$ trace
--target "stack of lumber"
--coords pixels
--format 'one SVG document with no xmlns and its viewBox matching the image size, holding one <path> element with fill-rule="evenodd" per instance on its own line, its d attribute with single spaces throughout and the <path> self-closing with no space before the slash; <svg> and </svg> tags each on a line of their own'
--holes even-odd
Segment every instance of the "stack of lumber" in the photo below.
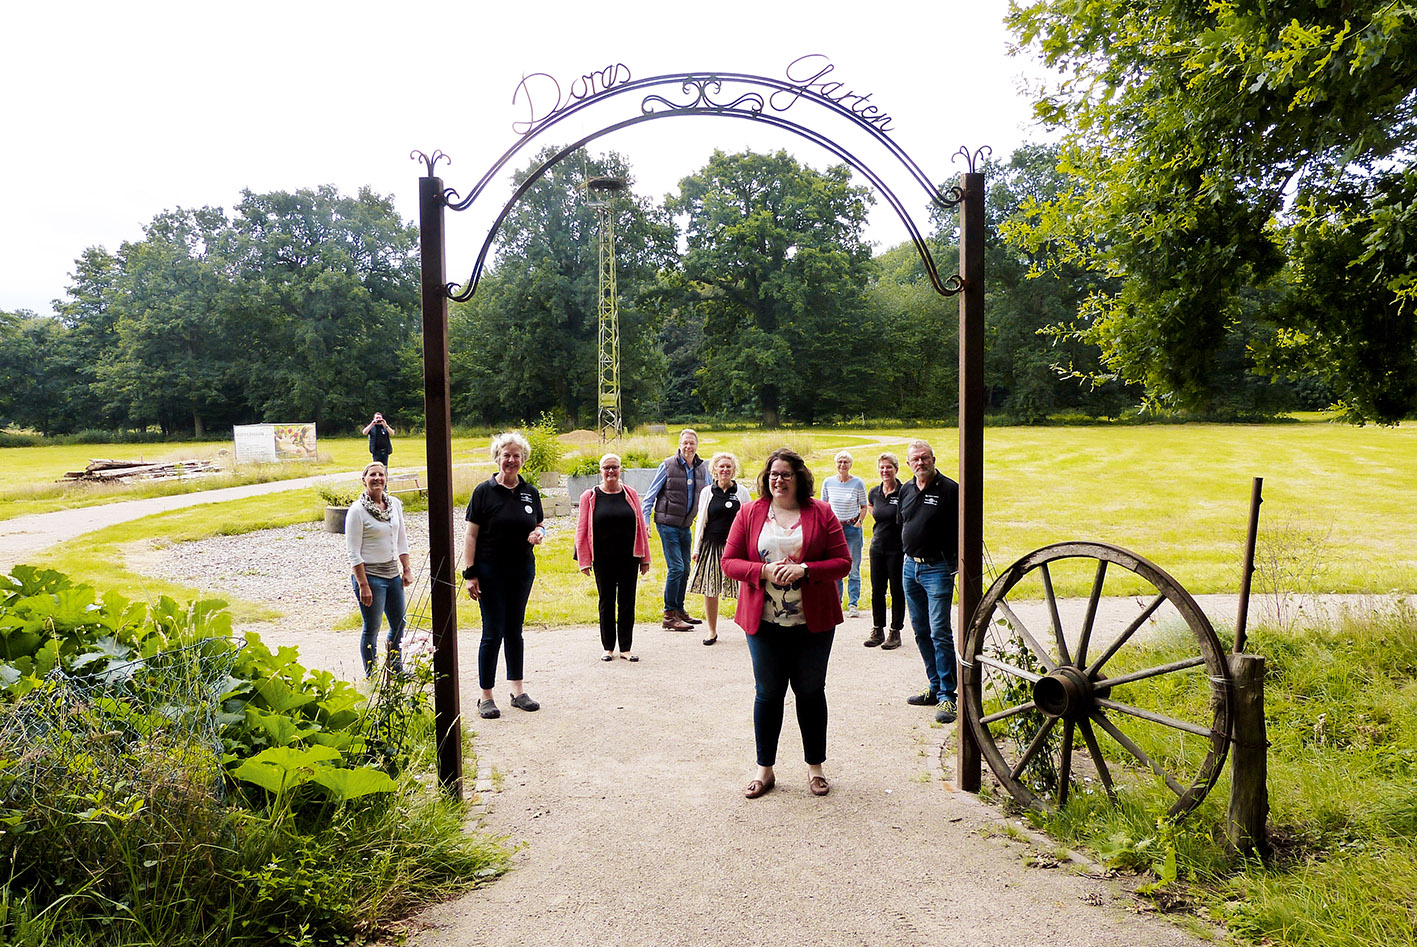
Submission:
<svg viewBox="0 0 1417 947">
<path fill-rule="evenodd" d="M 112 482 L 133 479 L 158 479 L 191 476 L 219 471 L 217 463 L 206 460 L 191 460 L 154 463 L 106 459 L 92 459 L 84 470 L 67 472 L 64 481 Z"/>
</svg>

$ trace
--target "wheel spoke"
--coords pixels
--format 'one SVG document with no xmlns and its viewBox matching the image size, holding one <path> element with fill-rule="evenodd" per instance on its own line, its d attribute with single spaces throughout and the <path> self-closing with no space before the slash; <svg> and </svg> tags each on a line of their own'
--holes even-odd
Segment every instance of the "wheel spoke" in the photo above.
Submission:
<svg viewBox="0 0 1417 947">
<path fill-rule="evenodd" d="M 1036 709 L 1036 705 L 1032 700 L 1024 703 L 980 718 L 980 723 L 986 725 L 990 723 Z"/>
<path fill-rule="evenodd" d="M 1070 777 L 1074 730 L 1074 720 L 1069 719 L 1064 721 L 1063 737 L 1059 773 L 1058 804 L 1060 808 L 1066 803 L 1070 782 Z"/>
<path fill-rule="evenodd" d="M 1145 720 L 1211 739 L 1215 734 L 1210 728 L 1205 727 L 1155 712 L 1146 710 L 1105 698 L 1096 698 L 1096 703 L 1101 706 Z"/>
<path fill-rule="evenodd" d="M 1152 615 L 1166 600 L 1164 595 L 1158 594 L 1143 611 L 1121 634 L 1109 647 L 1087 670 L 1088 677 L 1095 679 L 1099 671 L 1106 663 Z"/>
<path fill-rule="evenodd" d="M 1184 795 L 1186 791 L 1175 778 L 1161 768 L 1156 762 L 1100 712 L 1095 712 L 1093 718 L 1110 736 L 1137 759 L 1152 770 L 1156 775 L 1164 780 L 1168 786 L 1179 797 Z"/>
<path fill-rule="evenodd" d="M 1099 689 L 1108 688 L 1186 669 L 1199 666 L 1205 664 L 1205 657 L 1202 655 L 1163 665 L 1132 672 L 1113 678 L 1106 678 L 1096 681 L 1096 685 Z"/>
<path fill-rule="evenodd" d="M 1051 579 L 1051 573 L 1047 563 L 1043 563 L 1040 568 L 1051 624 L 1058 649 L 1060 664 L 1065 665 L 1072 663 L 1066 641 L 1063 632 L 1055 594 Z"/>
<path fill-rule="evenodd" d="M 1012 629 L 1018 634 L 1044 667 L 1050 673 L 1056 669 L 1057 664 L 1020 619 L 1013 611 L 1005 600 L 1001 598 L 998 603 L 998 607 L 1002 610 Z"/>
<path fill-rule="evenodd" d="M 1107 560 L 1099 559 L 1094 582 L 1080 634 L 1078 647 L 1073 662 L 1076 666 L 1085 666 L 1088 647 L 1099 602 L 1104 585 L 1108 564 Z"/>
<path fill-rule="evenodd" d="M 990 666 L 1009 674 L 1020 677 L 1035 683 L 1042 679 L 1040 675 L 981 654 L 977 659 L 979 663 Z"/>
<path fill-rule="evenodd" d="M 1011 778 L 1017 780 L 1022 772 L 1032 759 L 1045 744 L 1047 736 L 1058 719 L 1054 717 L 1047 717 L 1041 726 L 1028 747 L 1011 770 Z"/>
<path fill-rule="evenodd" d="M 1077 722 L 1082 732 L 1086 746 L 1097 770 L 1100 779 L 1109 797 L 1115 799 L 1116 795 L 1110 773 L 1088 719 L 1084 718 Z"/>
</svg>

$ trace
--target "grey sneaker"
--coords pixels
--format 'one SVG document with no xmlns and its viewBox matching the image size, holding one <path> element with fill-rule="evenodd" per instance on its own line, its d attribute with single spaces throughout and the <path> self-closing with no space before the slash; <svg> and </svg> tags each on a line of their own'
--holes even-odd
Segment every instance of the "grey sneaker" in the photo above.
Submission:
<svg viewBox="0 0 1417 947">
<path fill-rule="evenodd" d="M 854 619 L 859 617 L 859 612 L 858 607 L 854 605 L 850 607 L 848 617 Z"/>
<path fill-rule="evenodd" d="M 532 712 L 539 710 L 540 704 L 533 699 L 526 693 L 512 696 L 510 701 L 512 706 L 525 711 Z"/>
<path fill-rule="evenodd" d="M 956 701 L 948 699 L 943 699 L 938 703 L 935 715 L 935 720 L 940 723 L 945 724 L 953 723 L 957 718 L 958 715 Z"/>
</svg>

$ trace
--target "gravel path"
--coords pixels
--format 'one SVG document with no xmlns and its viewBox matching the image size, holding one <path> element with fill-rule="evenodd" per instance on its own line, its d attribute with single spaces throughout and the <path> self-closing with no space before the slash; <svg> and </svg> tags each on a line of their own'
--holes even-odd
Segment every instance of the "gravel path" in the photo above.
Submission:
<svg viewBox="0 0 1417 947">
<path fill-rule="evenodd" d="M 646 624 L 635 629 L 639 664 L 601 662 L 597 632 L 590 626 L 528 631 L 526 688 L 544 704 L 535 715 L 512 710 L 499 690 L 504 717 L 493 722 L 470 717 L 476 760 L 468 760 L 468 791 L 486 806 L 482 827 L 515 847 L 512 872 L 495 883 L 422 913 L 410 923 L 410 943 L 422 947 L 461 945 L 645 945 L 764 944 L 784 939 L 823 945 L 1190 945 L 1203 943 L 1164 920 L 1143 914 L 1116 881 L 1058 862 L 1050 844 L 1010 838 L 1002 813 L 953 787 L 953 729 L 933 725 L 931 710 L 907 706 L 902 699 L 924 685 L 920 658 L 912 643 L 893 653 L 860 647 L 870 622 L 849 619 L 837 633 L 828 685 L 831 795 L 819 800 L 808 793 L 795 717 L 788 707 L 775 791 L 755 802 L 741 796 L 753 769 L 751 670 L 742 634 L 725 622 L 718 646 L 703 648 L 700 633 L 674 634 Z M 341 537 L 304 525 L 153 550 L 143 555 L 141 571 L 279 607 L 284 619 L 249 625 L 271 646 L 296 645 L 305 664 L 349 676 L 357 673 L 357 631 L 330 629 L 353 612 Z M 460 635 L 463 713 L 476 708 L 476 631 Z M 426 550 L 426 525 L 419 523 L 410 538 L 416 557 Z"/>
</svg>

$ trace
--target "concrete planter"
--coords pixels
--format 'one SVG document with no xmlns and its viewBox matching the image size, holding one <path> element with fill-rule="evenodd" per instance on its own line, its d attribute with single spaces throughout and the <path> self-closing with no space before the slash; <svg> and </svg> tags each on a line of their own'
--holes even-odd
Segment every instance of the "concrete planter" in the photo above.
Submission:
<svg viewBox="0 0 1417 947">
<path fill-rule="evenodd" d="M 345 530 L 346 515 L 348 510 L 348 506 L 326 506 L 324 510 L 324 530 L 330 533 L 343 534 Z"/>
</svg>

